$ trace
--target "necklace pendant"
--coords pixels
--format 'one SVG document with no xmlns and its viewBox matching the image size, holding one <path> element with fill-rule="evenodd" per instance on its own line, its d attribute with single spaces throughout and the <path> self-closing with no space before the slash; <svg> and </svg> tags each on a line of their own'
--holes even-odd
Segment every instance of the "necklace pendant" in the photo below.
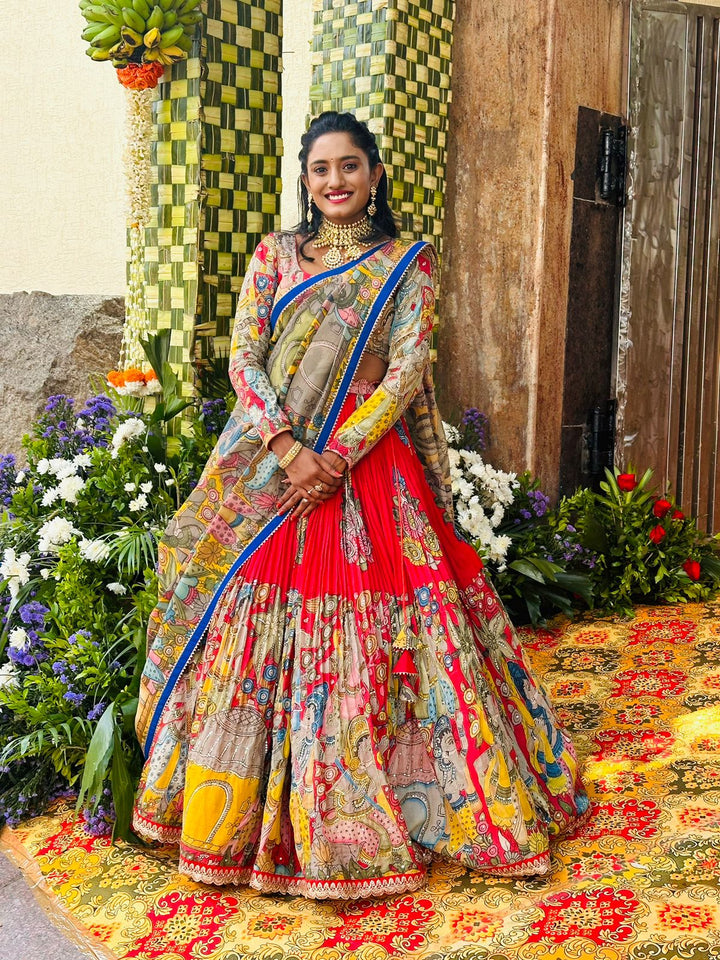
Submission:
<svg viewBox="0 0 720 960">
<path fill-rule="evenodd" d="M 358 244 L 353 242 L 346 249 L 346 255 L 349 260 L 354 260 L 361 256 L 362 252 L 361 248 Z"/>
<path fill-rule="evenodd" d="M 328 268 L 332 269 L 341 265 L 344 261 L 341 251 L 338 247 L 330 247 L 326 253 L 322 257 L 323 261 Z"/>
</svg>

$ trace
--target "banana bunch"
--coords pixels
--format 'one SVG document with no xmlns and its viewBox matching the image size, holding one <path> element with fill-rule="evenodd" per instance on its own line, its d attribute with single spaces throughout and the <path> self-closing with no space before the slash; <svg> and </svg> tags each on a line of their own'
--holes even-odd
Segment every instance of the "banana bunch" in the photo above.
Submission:
<svg viewBox="0 0 720 960">
<path fill-rule="evenodd" d="M 82 38 L 90 43 L 85 53 L 92 59 L 99 61 L 110 60 L 115 67 L 122 68 L 130 62 L 157 62 L 163 65 L 168 65 L 187 57 L 198 22 L 203 18 L 199 7 L 202 0 L 111 0 L 79 0 L 79 6 L 88 25 L 82 33 Z"/>
</svg>

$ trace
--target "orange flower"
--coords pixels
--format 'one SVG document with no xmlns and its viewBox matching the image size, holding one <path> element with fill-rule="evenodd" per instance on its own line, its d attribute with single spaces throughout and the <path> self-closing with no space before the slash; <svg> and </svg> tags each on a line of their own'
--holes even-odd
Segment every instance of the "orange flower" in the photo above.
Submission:
<svg viewBox="0 0 720 960">
<path fill-rule="evenodd" d="M 116 72 L 119 82 L 124 86 L 130 89 L 138 90 L 151 89 L 155 88 L 164 72 L 164 66 L 156 62 L 137 64 L 130 63 L 123 68 L 118 68 Z"/>
<path fill-rule="evenodd" d="M 111 370 L 107 375 L 107 380 L 112 386 L 116 387 L 123 386 L 125 381 L 123 372 L 114 370 Z"/>
<path fill-rule="evenodd" d="M 156 374 L 154 370 L 149 370 L 145 375 L 145 383 L 149 383 L 154 380 L 158 379 Z"/>
<path fill-rule="evenodd" d="M 145 383 L 146 381 L 145 374 L 140 370 L 136 368 L 128 368 L 124 373 L 124 383 L 137 382 Z"/>
</svg>

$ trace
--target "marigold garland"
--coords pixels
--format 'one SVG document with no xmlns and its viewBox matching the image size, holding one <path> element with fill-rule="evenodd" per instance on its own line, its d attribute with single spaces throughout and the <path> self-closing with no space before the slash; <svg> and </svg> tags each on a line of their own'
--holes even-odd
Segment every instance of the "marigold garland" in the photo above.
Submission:
<svg viewBox="0 0 720 960">
<path fill-rule="evenodd" d="M 126 67 L 117 69 L 117 76 L 120 83 L 128 89 L 139 91 L 152 89 L 156 87 L 165 70 L 164 65 L 156 62 L 138 64 L 130 63 Z"/>
</svg>

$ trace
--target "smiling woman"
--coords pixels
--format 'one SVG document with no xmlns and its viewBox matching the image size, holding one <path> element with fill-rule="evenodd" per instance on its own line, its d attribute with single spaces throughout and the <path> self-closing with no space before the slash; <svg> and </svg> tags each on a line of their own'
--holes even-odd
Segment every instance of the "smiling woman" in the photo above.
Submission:
<svg viewBox="0 0 720 960">
<path fill-rule="evenodd" d="M 151 624 L 136 727 L 147 757 L 135 807 L 134 828 L 147 837 L 180 843 L 180 870 L 201 882 L 250 884 L 257 889 L 325 898 L 355 898 L 418 889 L 434 855 L 495 875 L 541 875 L 549 869 L 549 838 L 570 826 L 588 808 L 571 742 L 538 684 L 474 549 L 454 533 L 447 449 L 433 391 L 429 343 L 435 312 L 436 253 L 430 244 L 399 239 L 387 198 L 387 180 L 373 135 L 350 114 L 325 113 L 313 121 L 301 144 L 301 224 L 292 232 L 269 234 L 258 247 L 242 284 L 229 367 L 239 400 L 197 487 L 169 525 L 159 551 L 160 596 Z"/>
</svg>

